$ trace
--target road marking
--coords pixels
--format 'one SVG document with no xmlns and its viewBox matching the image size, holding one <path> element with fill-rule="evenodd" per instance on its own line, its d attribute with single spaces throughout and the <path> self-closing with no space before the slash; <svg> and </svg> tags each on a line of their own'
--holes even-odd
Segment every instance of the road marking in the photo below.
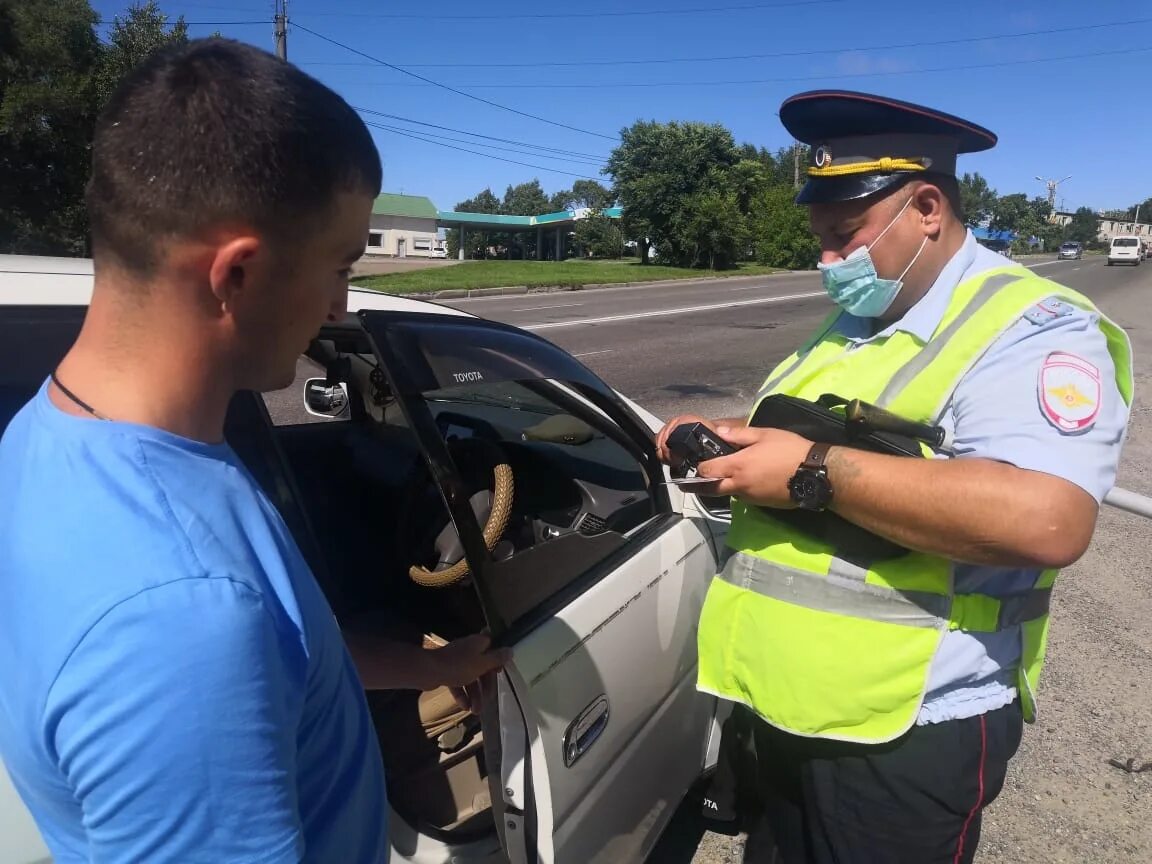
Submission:
<svg viewBox="0 0 1152 864">
<path fill-rule="evenodd" d="M 614 349 L 608 349 L 602 350 L 579 353 L 572 355 L 577 358 L 612 353 Z"/>
<path fill-rule="evenodd" d="M 521 308 L 510 310 L 513 312 L 519 312 L 543 310 L 550 309 L 575 307 L 585 305 L 582 303 L 570 303 L 568 304 L 555 304 Z"/>
<path fill-rule="evenodd" d="M 1081 269 L 1080 267 L 1076 267 L 1071 269 L 1074 271 L 1077 271 Z"/>
<path fill-rule="evenodd" d="M 1029 269 L 1035 269 L 1041 267 L 1050 266 L 1062 263 L 1062 262 L 1058 260 L 1054 261 L 1045 262 L 1033 265 L 1024 265 Z"/>
<path fill-rule="evenodd" d="M 722 309 L 819 297 L 827 297 L 826 291 L 820 291 L 740 301 L 735 301 L 688 307 L 681 307 L 663 310 L 657 310 L 566 321 L 523 325 L 519 325 L 521 329 L 532 331 L 624 321 L 646 318 L 717 310 Z"/>
</svg>

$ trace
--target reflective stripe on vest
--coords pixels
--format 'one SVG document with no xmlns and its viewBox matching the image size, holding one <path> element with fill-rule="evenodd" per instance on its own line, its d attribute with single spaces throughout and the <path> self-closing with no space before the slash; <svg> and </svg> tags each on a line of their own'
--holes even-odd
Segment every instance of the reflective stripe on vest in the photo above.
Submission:
<svg viewBox="0 0 1152 864">
<path fill-rule="evenodd" d="M 929 592 L 902 591 L 865 582 L 867 571 L 845 560 L 833 557 L 826 576 L 799 569 L 787 567 L 745 553 L 737 553 L 731 556 L 718 578 L 730 584 L 794 605 L 844 616 L 916 627 L 947 627 L 975 632 L 994 632 L 1048 615 L 1052 588 L 1041 588 L 1004 598 L 975 594 L 960 594 L 953 597 Z"/>
<path fill-rule="evenodd" d="M 1026 718 L 1035 719 L 1034 696 L 1046 649 L 1051 591 L 1058 571 L 1043 570 L 1031 590 L 1007 597 L 954 593 L 953 563 L 941 557 L 912 552 L 882 561 L 850 561 L 836 549 L 736 499 L 728 542 L 734 553 L 711 586 L 702 611 L 699 634 L 699 689 L 746 705 L 773 725 L 799 735 L 871 743 L 893 740 L 912 726 L 918 714 L 940 641 L 947 630 L 1020 633 L 1022 653 L 1019 688 Z M 1052 295 L 1085 309 L 1095 309 L 1087 298 L 1015 265 L 958 284 L 932 338 L 926 344 L 903 330 L 859 344 L 833 331 L 839 315 L 830 315 L 807 344 L 772 370 L 756 401 L 777 392 L 814 400 L 827 393 L 874 402 L 920 422 L 939 422 L 959 381 L 998 338 L 1032 306 Z M 1131 401 L 1130 349 L 1125 332 L 1100 315 L 1116 369 L 1117 384 L 1125 401 Z"/>
</svg>

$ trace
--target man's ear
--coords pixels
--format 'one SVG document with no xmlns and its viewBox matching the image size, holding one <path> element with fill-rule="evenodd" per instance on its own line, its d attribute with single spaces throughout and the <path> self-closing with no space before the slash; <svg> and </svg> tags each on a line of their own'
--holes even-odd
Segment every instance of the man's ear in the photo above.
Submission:
<svg viewBox="0 0 1152 864">
<path fill-rule="evenodd" d="M 946 197 L 940 188 L 930 183 L 924 182 L 919 184 L 913 194 L 912 206 L 918 212 L 923 233 L 931 238 L 937 237 L 941 231 L 943 226 L 947 204 Z"/>
<path fill-rule="evenodd" d="M 237 306 L 252 296 L 256 287 L 267 281 L 271 265 L 271 257 L 266 243 L 254 233 L 246 233 L 231 238 L 216 247 L 211 260 L 208 273 L 210 288 L 223 313 L 234 313 Z"/>
</svg>

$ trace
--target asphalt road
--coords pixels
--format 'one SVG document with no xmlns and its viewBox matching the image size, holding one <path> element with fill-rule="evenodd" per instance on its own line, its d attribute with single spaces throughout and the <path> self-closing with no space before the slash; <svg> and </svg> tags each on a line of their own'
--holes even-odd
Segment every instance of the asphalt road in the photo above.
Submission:
<svg viewBox="0 0 1152 864">
<path fill-rule="evenodd" d="M 832 309 L 815 272 L 685 283 L 494 297 L 455 301 L 447 304 L 536 332 L 572 353 L 612 386 L 662 418 L 688 412 L 714 417 L 745 413 L 768 372 L 778 361 L 789 355 Z M 1101 300 L 1148 275 L 1152 261 L 1138 267 L 1107 267 L 1102 258 L 1092 257 L 1077 261 L 1034 260 L 1027 263 L 1035 271 Z"/>
</svg>

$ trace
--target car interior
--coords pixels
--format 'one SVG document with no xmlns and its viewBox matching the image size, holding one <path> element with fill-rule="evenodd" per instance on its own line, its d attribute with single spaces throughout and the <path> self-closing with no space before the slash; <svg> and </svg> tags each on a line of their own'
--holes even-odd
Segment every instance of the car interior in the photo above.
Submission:
<svg viewBox="0 0 1152 864">
<path fill-rule="evenodd" d="M 238 394 L 230 414 L 227 437 L 287 520 L 342 625 L 429 647 L 482 630 L 486 621 L 464 559 L 464 549 L 405 414 L 361 337 L 342 332 L 320 336 L 301 360 L 298 380 L 280 394 Z M 652 519 L 655 511 L 643 470 L 618 443 L 518 381 L 444 388 L 423 395 L 465 488 L 465 495 L 495 561 L 493 594 L 507 620 L 516 619 L 622 549 L 630 533 Z M 481 718 L 460 707 L 447 687 L 431 691 L 369 691 L 367 695 L 386 767 L 390 804 L 413 828 L 447 842 L 470 840 L 494 830 L 488 762 L 494 751 L 485 745 Z M 306 409 L 308 374 L 345 386 L 346 404 L 328 410 L 337 416 L 317 416 Z"/>
</svg>

